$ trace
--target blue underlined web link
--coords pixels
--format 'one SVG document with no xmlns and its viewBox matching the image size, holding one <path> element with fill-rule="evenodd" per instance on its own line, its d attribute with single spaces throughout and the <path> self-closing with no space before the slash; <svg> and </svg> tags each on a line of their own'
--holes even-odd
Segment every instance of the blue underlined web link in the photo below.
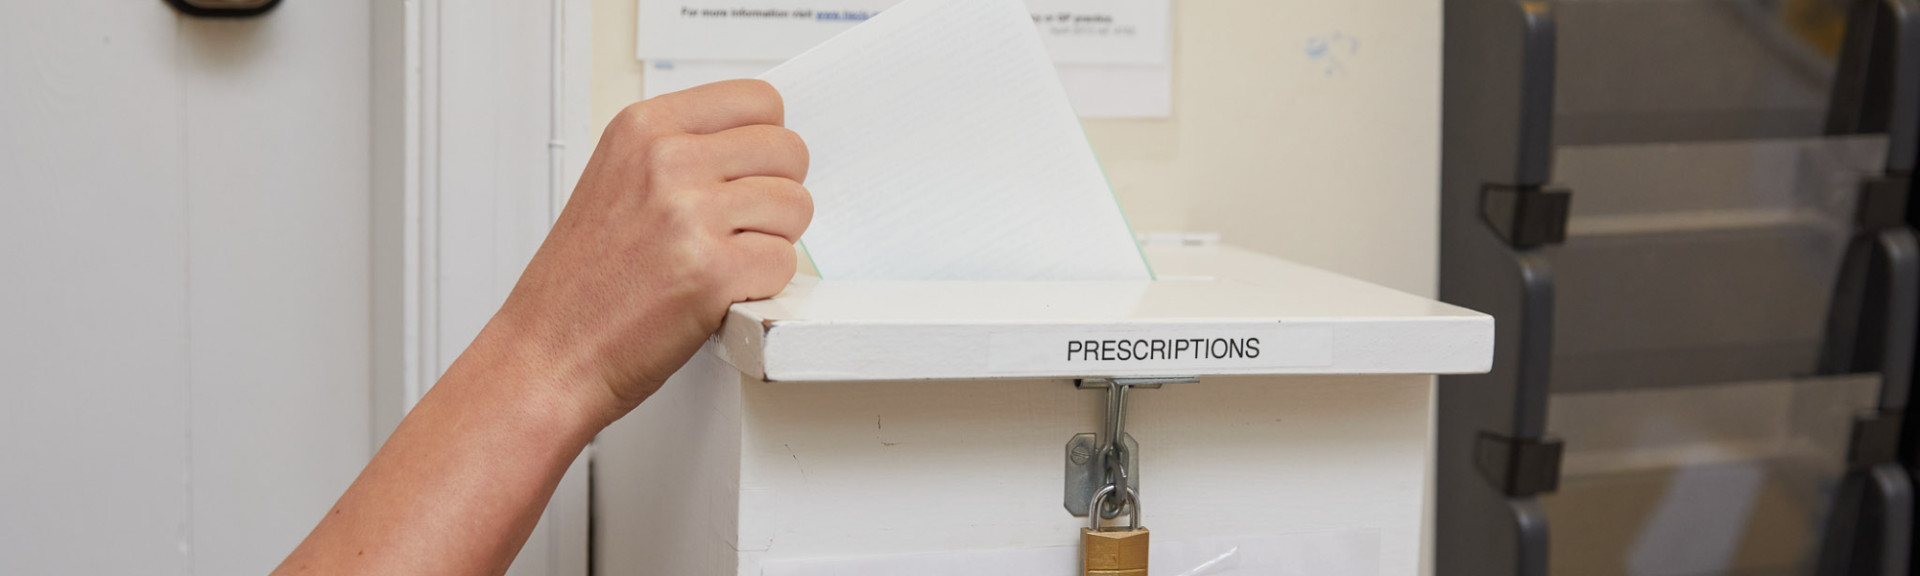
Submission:
<svg viewBox="0 0 1920 576">
<path fill-rule="evenodd" d="M 814 13 L 814 20 L 819 21 L 863 21 L 871 18 L 877 14 L 877 12 L 856 11 L 820 11 Z"/>
</svg>

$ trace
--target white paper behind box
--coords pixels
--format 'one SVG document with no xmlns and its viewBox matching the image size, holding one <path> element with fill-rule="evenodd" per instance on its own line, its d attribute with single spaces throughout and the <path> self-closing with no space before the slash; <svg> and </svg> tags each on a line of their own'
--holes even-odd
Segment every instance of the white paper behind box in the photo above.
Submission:
<svg viewBox="0 0 1920 576">
<path fill-rule="evenodd" d="M 909 0 L 761 76 L 779 89 L 786 101 L 787 125 L 808 141 L 813 163 L 806 183 L 815 197 L 815 220 L 803 240 L 823 279 L 846 280 L 1146 280 L 1150 274 L 1025 9 L 1019 0 Z"/>
</svg>

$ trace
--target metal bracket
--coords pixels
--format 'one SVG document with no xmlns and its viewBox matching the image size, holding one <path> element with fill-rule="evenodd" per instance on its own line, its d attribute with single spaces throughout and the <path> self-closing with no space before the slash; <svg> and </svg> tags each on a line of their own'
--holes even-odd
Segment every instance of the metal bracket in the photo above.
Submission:
<svg viewBox="0 0 1920 576">
<path fill-rule="evenodd" d="M 1088 516 L 1092 497 L 1106 485 L 1104 446 L 1095 433 L 1082 433 L 1074 436 L 1067 445 L 1066 452 L 1064 505 L 1072 516 Z M 1124 436 L 1124 444 L 1127 457 L 1127 485 L 1137 493 L 1139 488 L 1139 463 L 1137 443 L 1130 434 Z M 1111 519 L 1132 506 L 1129 500 L 1115 499 L 1108 502 L 1123 502 L 1119 507 L 1109 504 L 1103 506 L 1102 517 Z"/>
<path fill-rule="evenodd" d="M 1571 198 L 1569 191 L 1559 188 L 1547 188 L 1536 186 L 1512 186 L 1488 185 L 1482 190 L 1481 205 L 1481 217 L 1505 242 L 1515 248 L 1525 249 L 1564 243 Z"/>
<path fill-rule="evenodd" d="M 1103 426 L 1104 434 L 1084 433 L 1074 435 L 1066 445 L 1063 503 L 1072 516 L 1086 516 L 1091 513 L 1092 499 L 1102 488 L 1123 484 L 1137 494 L 1141 483 L 1138 444 L 1124 429 L 1127 412 L 1127 391 L 1132 388 L 1157 389 L 1167 383 L 1193 383 L 1199 380 L 1189 377 L 1133 378 L 1083 379 L 1074 381 L 1077 389 L 1105 389 L 1107 400 Z M 1131 499 L 1109 500 L 1102 506 L 1101 517 L 1112 518 L 1128 513 L 1132 505 Z"/>
<path fill-rule="evenodd" d="M 1164 384 L 1197 383 L 1198 379 L 1194 377 L 1143 377 L 1139 378 L 1102 378 L 1078 379 L 1073 382 L 1077 389 L 1107 389 L 1117 386 L 1139 389 L 1159 389 Z"/>
</svg>

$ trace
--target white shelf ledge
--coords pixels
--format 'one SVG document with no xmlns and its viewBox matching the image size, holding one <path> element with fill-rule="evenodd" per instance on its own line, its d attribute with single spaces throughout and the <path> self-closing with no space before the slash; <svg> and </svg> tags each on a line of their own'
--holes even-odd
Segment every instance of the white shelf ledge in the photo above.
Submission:
<svg viewBox="0 0 1920 576">
<path fill-rule="evenodd" d="M 1228 246 L 1149 248 L 1145 251 L 1160 280 L 1144 282 L 841 282 L 801 276 L 775 299 L 735 305 L 707 348 L 746 375 L 770 381 L 828 381 L 1272 374 L 1441 374 L 1486 372 L 1493 355 L 1494 325 L 1491 316 Z"/>
</svg>

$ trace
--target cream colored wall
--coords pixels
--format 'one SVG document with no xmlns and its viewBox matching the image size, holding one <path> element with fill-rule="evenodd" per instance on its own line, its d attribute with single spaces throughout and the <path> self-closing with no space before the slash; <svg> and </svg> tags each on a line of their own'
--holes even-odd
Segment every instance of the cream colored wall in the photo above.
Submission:
<svg viewBox="0 0 1920 576">
<path fill-rule="evenodd" d="M 1441 1 L 1437 0 L 1350 0 L 1307 2 L 1268 0 L 1175 0 L 1175 89 L 1173 118 L 1154 120 L 1089 119 L 1086 129 L 1136 232 L 1219 232 L 1226 241 L 1423 295 L 1436 294 Z M 636 0 L 595 0 L 593 110 L 597 127 L 641 94 L 642 64 L 634 58 Z M 1311 56 L 1310 42 L 1337 36 L 1358 41 Z"/>
</svg>

